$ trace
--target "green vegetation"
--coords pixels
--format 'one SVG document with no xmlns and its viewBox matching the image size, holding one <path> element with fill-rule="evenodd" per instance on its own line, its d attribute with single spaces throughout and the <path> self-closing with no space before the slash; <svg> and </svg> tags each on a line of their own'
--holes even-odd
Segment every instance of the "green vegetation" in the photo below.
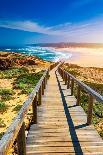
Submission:
<svg viewBox="0 0 103 155">
<path fill-rule="evenodd" d="M 4 119 L 3 121 L 1 117 L 0 119 L 0 127 L 5 127 L 6 126 L 4 122 Z"/>
<path fill-rule="evenodd" d="M 82 68 L 80 66 L 73 64 L 66 64 L 64 67 L 65 70 L 76 77 L 77 76 L 81 75 L 80 74 L 78 71 L 79 68 Z"/>
<path fill-rule="evenodd" d="M 19 89 L 23 90 L 22 91 L 22 93 L 26 94 L 30 94 L 28 93 L 32 92 L 33 89 L 43 74 L 42 70 L 41 72 L 37 73 L 38 74 L 33 73 L 25 74 L 20 76 L 15 80 L 14 84 L 14 88 Z"/>
<path fill-rule="evenodd" d="M 69 70 L 69 73 L 75 76 L 75 77 L 80 75 L 79 72 L 78 72 L 75 70 L 71 70 L 73 69 Z M 68 71 L 68 70 L 67 69 L 67 71 Z"/>
<path fill-rule="evenodd" d="M 4 134 L 4 132 L 1 132 L 0 135 L 0 140 Z"/>
<path fill-rule="evenodd" d="M 3 112 L 7 111 L 8 107 L 9 106 L 4 103 L 5 102 L 0 101 L 0 113 L 5 113 Z"/>
<path fill-rule="evenodd" d="M 14 78 L 29 72 L 27 68 L 23 67 L 19 68 L 15 67 L 16 68 L 10 68 L 6 70 L 0 72 L 0 78 L 8 78 L 6 79 Z"/>
<path fill-rule="evenodd" d="M 2 89 L 1 87 L 0 92 L 1 100 L 4 101 L 5 101 L 9 100 L 13 98 L 12 95 L 16 94 L 15 93 L 12 89 Z"/>
<path fill-rule="evenodd" d="M 23 105 L 19 105 L 15 106 L 16 107 L 12 110 L 18 112 L 21 108 L 22 106 Z"/>
</svg>

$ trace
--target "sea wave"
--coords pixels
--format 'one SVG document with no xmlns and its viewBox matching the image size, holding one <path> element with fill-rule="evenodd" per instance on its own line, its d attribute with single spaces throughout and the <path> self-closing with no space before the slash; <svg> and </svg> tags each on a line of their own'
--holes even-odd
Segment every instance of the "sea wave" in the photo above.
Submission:
<svg viewBox="0 0 103 155">
<path fill-rule="evenodd" d="M 45 47 L 40 47 L 30 46 L 27 46 L 23 47 L 15 47 L 0 49 L 1 51 L 16 52 L 25 54 L 30 56 L 31 55 L 37 56 L 45 60 L 50 61 L 54 61 L 54 62 L 58 61 L 62 59 L 63 60 L 70 58 L 72 55 L 71 53 L 68 53 L 64 51 L 63 52 L 61 51 L 57 51 L 53 48 Z"/>
</svg>

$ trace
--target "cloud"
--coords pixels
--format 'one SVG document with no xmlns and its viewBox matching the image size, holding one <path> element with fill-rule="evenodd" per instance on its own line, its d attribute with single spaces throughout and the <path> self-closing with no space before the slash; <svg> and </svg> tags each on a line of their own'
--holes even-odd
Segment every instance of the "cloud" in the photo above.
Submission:
<svg viewBox="0 0 103 155">
<path fill-rule="evenodd" d="M 59 35 L 60 33 L 60 31 L 59 30 L 55 30 L 53 29 L 55 28 L 56 29 L 56 26 L 54 27 L 47 27 L 42 25 L 39 25 L 38 23 L 30 21 L 0 21 L 0 27 L 6 28 L 19 30 L 31 32 L 35 32 L 44 34 L 53 35 Z M 59 25 L 60 27 L 61 27 L 61 25 Z M 63 26 L 62 24 L 62 28 Z"/>
<path fill-rule="evenodd" d="M 66 23 L 53 26 L 47 26 L 41 25 L 35 22 L 31 21 L 0 21 L 0 27 L 12 29 L 16 29 L 18 30 L 31 32 L 35 32 L 48 35 L 51 36 L 59 37 L 69 40 L 67 39 L 74 41 L 80 41 L 85 40 L 96 41 L 101 40 L 103 43 L 103 35 L 102 37 L 103 31 L 103 18 L 100 18 L 96 19 L 84 22 L 78 23 L 70 23 L 68 22 Z"/>
</svg>

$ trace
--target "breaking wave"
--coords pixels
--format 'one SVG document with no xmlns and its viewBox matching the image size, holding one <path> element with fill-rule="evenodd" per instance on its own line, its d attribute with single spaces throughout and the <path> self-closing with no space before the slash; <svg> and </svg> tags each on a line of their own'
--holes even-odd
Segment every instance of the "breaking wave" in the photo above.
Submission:
<svg viewBox="0 0 103 155">
<path fill-rule="evenodd" d="M 59 52 L 53 48 L 38 47 L 32 46 L 27 46 L 23 47 L 18 47 L 4 48 L 0 48 L 0 51 L 4 51 L 13 52 L 22 53 L 27 55 L 32 56 L 32 55 L 37 56 L 45 60 L 50 61 L 54 61 L 54 62 L 58 61 L 62 59 L 63 60 L 64 58 L 64 60 L 69 58 L 73 55 L 70 53 L 68 53 L 64 51 L 65 52 L 60 51 L 62 52 L 59 51 Z"/>
</svg>

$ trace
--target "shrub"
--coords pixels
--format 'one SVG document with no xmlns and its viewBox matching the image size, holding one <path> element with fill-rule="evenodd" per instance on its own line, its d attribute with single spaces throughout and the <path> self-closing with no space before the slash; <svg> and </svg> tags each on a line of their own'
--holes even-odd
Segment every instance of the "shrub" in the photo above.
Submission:
<svg viewBox="0 0 103 155">
<path fill-rule="evenodd" d="M 4 134 L 4 132 L 1 132 L 0 135 L 0 140 Z"/>
<path fill-rule="evenodd" d="M 14 94 L 13 90 L 9 89 L 0 89 L 0 93 L 1 97 L 3 95 L 13 95 Z"/>
<path fill-rule="evenodd" d="M 0 89 L 0 93 L 2 101 L 3 100 L 8 100 L 12 99 L 12 95 L 16 94 L 15 93 L 13 90 L 9 89 Z"/>
<path fill-rule="evenodd" d="M 43 73 L 41 72 L 40 72 L 36 74 L 32 73 L 22 75 L 17 78 L 14 83 L 14 88 L 21 89 L 22 91 L 22 93 L 24 93 L 28 94 L 32 91 L 34 87 L 37 83 L 41 77 Z"/>
<path fill-rule="evenodd" d="M 0 127 L 5 127 L 7 125 L 4 123 L 4 119 L 3 121 L 1 117 L 0 119 Z"/>
<path fill-rule="evenodd" d="M 3 112 L 7 111 L 8 107 L 4 102 L 0 101 L 0 113 L 5 113 Z"/>
<path fill-rule="evenodd" d="M 29 72 L 27 68 L 23 67 L 21 68 L 11 68 L 7 70 L 3 71 L 1 71 L 0 76 L 0 78 L 8 78 L 9 79 L 13 77 L 13 78 L 16 77 L 20 76 L 22 74 L 28 73 Z"/>
<path fill-rule="evenodd" d="M 17 112 L 21 109 L 22 105 L 18 105 L 14 107 L 16 108 L 13 109 L 13 111 L 17 111 Z"/>
</svg>

